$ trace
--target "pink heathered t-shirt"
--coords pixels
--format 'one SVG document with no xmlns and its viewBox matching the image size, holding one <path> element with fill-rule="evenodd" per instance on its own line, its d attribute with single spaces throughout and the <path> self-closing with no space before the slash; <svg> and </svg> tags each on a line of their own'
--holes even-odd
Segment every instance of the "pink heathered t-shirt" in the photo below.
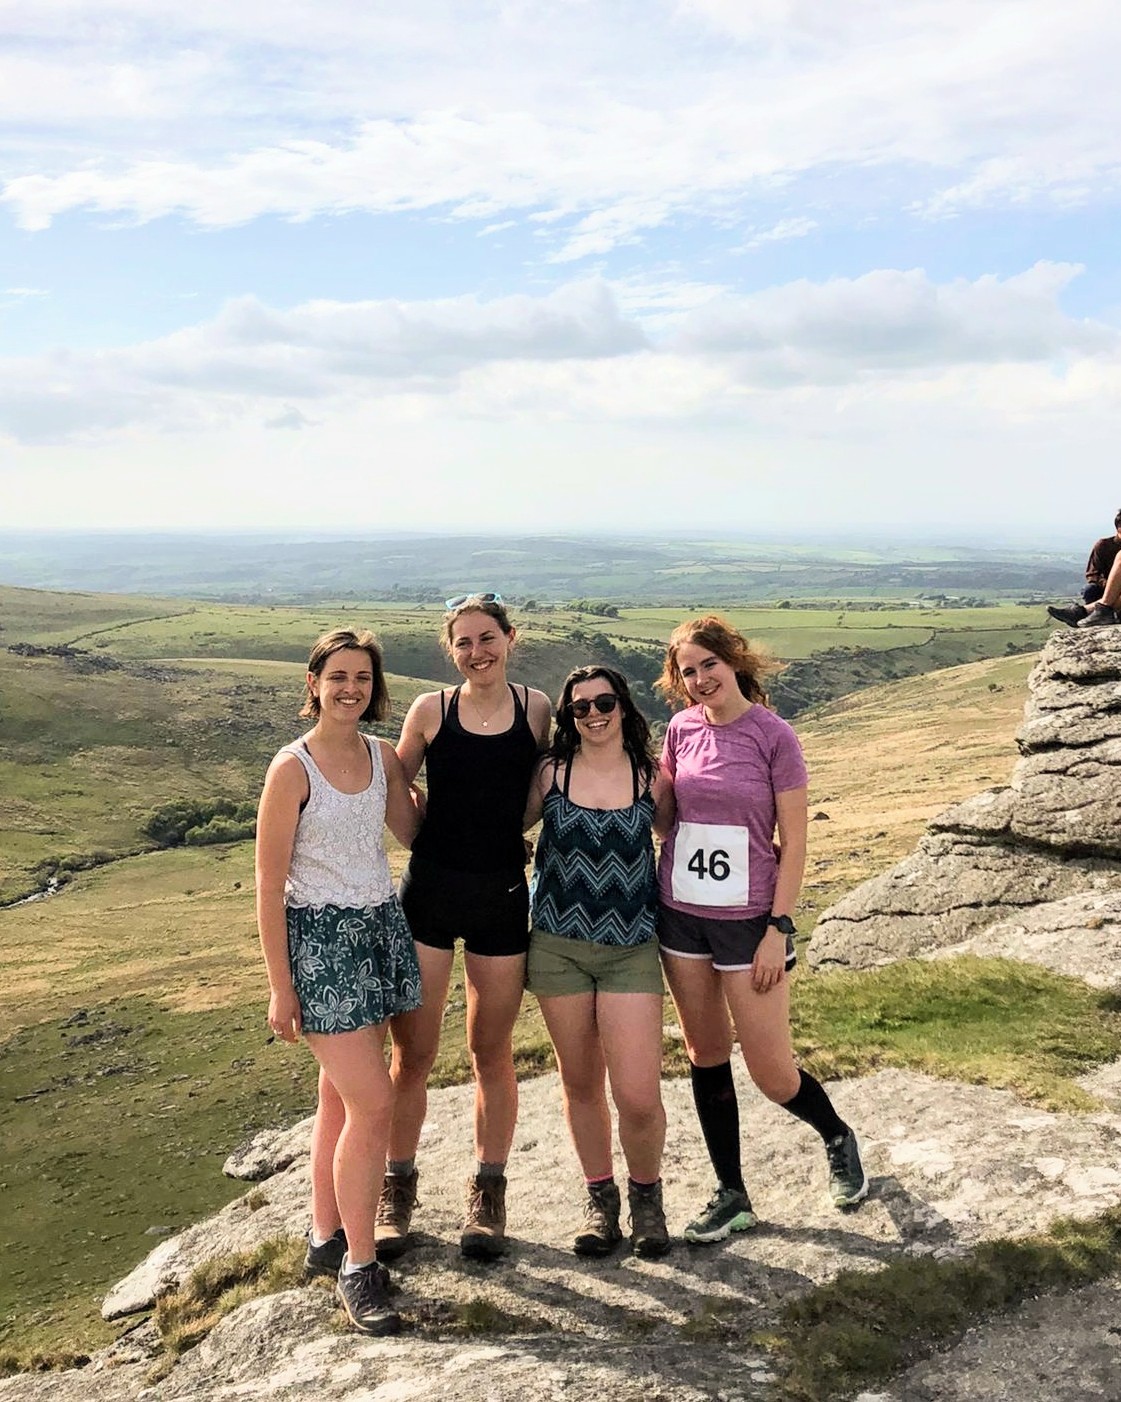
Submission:
<svg viewBox="0 0 1121 1402">
<path fill-rule="evenodd" d="M 800 743 L 790 725 L 761 704 L 753 704 L 742 716 L 724 725 L 711 725 L 698 703 L 673 716 L 666 731 L 662 761 L 673 782 L 677 811 L 676 825 L 662 848 L 658 869 L 660 901 L 674 910 L 707 918 L 742 919 L 770 912 L 777 872 L 774 838 L 776 819 L 775 794 L 807 786 L 808 778 Z"/>
</svg>

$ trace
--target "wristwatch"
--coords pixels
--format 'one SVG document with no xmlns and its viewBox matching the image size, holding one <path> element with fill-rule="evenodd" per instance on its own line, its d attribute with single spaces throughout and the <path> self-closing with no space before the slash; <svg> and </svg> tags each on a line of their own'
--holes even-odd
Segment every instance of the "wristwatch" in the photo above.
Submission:
<svg viewBox="0 0 1121 1402">
<path fill-rule="evenodd" d="M 768 926 L 772 926 L 785 936 L 793 936 L 796 932 L 796 927 L 791 917 L 787 915 L 776 915 L 772 913 L 768 917 Z"/>
</svg>

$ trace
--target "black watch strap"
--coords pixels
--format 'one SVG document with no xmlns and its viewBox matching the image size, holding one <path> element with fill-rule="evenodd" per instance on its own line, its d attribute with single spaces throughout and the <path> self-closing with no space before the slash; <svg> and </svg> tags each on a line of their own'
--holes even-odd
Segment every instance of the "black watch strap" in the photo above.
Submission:
<svg viewBox="0 0 1121 1402">
<path fill-rule="evenodd" d="M 793 936 L 796 932 L 796 927 L 791 917 L 787 915 L 776 915 L 772 913 L 768 918 L 768 925 L 774 927 L 782 934 L 786 936 Z"/>
</svg>

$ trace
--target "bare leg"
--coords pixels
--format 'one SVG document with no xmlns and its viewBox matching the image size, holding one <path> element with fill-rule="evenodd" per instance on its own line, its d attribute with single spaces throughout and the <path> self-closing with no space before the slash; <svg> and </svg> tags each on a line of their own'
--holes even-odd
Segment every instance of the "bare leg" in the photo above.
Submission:
<svg viewBox="0 0 1121 1402">
<path fill-rule="evenodd" d="M 750 971 L 738 971 L 720 975 L 748 1070 L 759 1090 L 770 1100 L 783 1105 L 798 1093 L 800 1078 L 793 1054 L 789 1021 L 789 977 L 785 976 L 767 991 L 758 993 L 752 985 Z"/>
<path fill-rule="evenodd" d="M 484 956 L 467 953 L 465 959 L 467 1006 L 467 1038 L 476 1081 L 475 1112 L 475 1150 L 479 1162 L 505 1163 L 508 1159 L 517 1117 L 518 1089 L 513 1063 L 512 1032 L 523 997 L 526 956 Z"/>
<path fill-rule="evenodd" d="M 597 1033 L 595 995 L 589 992 L 538 999 L 556 1053 L 561 1078 L 566 1120 L 585 1178 L 591 1180 L 606 1178 L 613 1173 L 610 1115 L 606 1098 L 604 1053 Z"/>
<path fill-rule="evenodd" d="M 732 1028 L 721 982 L 721 976 L 707 959 L 694 959 L 670 954 L 663 957 L 663 967 L 684 1036 L 689 1059 L 694 1066 L 706 1067 L 719 1065 L 729 1060 L 733 1043 Z"/>
<path fill-rule="evenodd" d="M 1121 603 L 1121 552 L 1115 559 L 1107 579 L 1101 602 L 1110 607 L 1117 609 Z"/>
<path fill-rule="evenodd" d="M 407 1160 L 415 1155 L 427 1108 L 427 1081 L 437 1054 L 453 959 L 452 952 L 417 943 L 416 948 L 421 972 L 423 1004 L 419 1009 L 391 1018 L 392 1057 L 390 1073 L 395 1090 L 388 1151 L 390 1159 Z"/>
<path fill-rule="evenodd" d="M 339 1214 L 346 1233 L 350 1258 L 358 1263 L 374 1260 L 374 1217 L 381 1184 L 380 1167 L 384 1162 L 392 1102 L 392 1089 L 384 1057 L 385 1024 L 333 1035 L 307 1034 L 308 1044 L 342 1103 L 345 1116 L 333 1150 L 333 1186 Z M 325 1153 L 327 1146 L 325 1134 L 319 1150 Z"/>
<path fill-rule="evenodd" d="M 660 1177 L 667 1121 L 660 1094 L 662 1030 L 662 998 L 660 994 L 628 993 L 597 994 L 596 999 L 596 1020 L 609 1074 L 612 1096 L 618 1111 L 620 1139 L 631 1179 L 639 1183 L 652 1183 Z"/>
<path fill-rule="evenodd" d="M 333 1164 L 335 1148 L 346 1116 L 343 1103 L 321 1065 L 318 1080 L 318 1099 L 312 1133 L 310 1159 L 311 1167 L 312 1229 L 318 1240 L 325 1241 L 342 1225 L 335 1193 Z"/>
</svg>

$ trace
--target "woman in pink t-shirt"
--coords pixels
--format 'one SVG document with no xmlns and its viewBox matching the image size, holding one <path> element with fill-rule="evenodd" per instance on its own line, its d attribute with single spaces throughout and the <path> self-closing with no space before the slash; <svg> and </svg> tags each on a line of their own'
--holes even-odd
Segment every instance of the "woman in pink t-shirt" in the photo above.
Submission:
<svg viewBox="0 0 1121 1402">
<path fill-rule="evenodd" d="M 761 679 L 769 665 L 726 620 L 711 615 L 681 624 L 671 636 L 658 686 L 668 698 L 686 706 L 669 721 L 662 762 L 673 784 L 678 818 L 660 854 L 658 935 L 666 974 L 690 1056 L 694 1101 L 718 1183 L 704 1211 L 684 1229 L 687 1241 L 712 1242 L 756 1224 L 741 1169 L 738 1107 L 730 1062 L 734 1027 L 750 1075 L 763 1094 L 818 1130 L 826 1146 L 832 1201 L 841 1209 L 857 1205 L 869 1191 L 854 1133 L 837 1114 L 823 1086 L 794 1062 L 789 1023 L 789 971 L 795 964 L 793 915 L 803 876 L 807 833 L 807 774 L 799 743 L 790 725 L 769 709 Z"/>
</svg>

